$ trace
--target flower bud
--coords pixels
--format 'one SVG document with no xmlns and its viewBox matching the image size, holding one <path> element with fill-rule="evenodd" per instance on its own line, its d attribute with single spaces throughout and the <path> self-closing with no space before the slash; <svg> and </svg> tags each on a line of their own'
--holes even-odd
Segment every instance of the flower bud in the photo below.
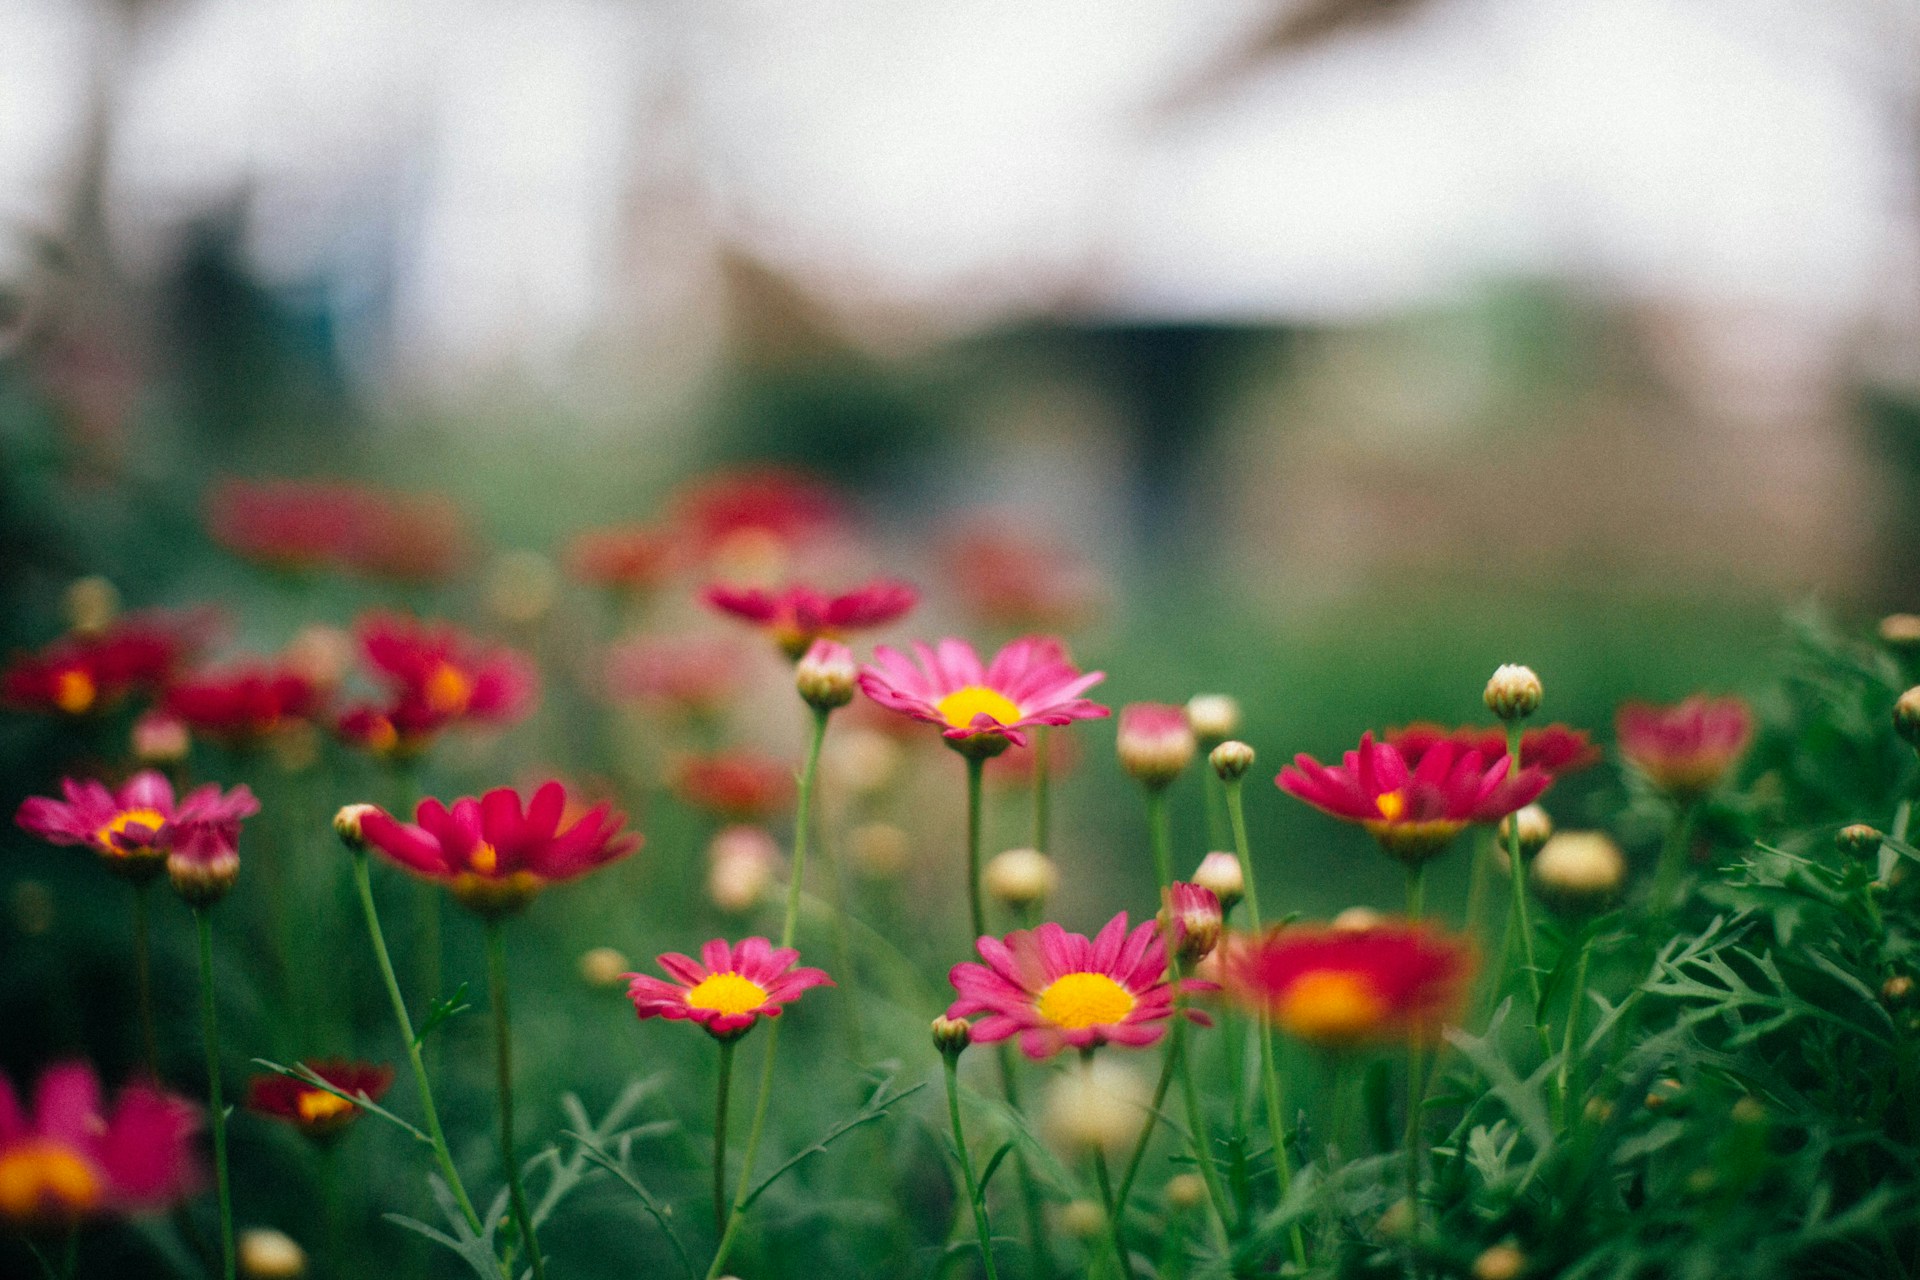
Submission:
<svg viewBox="0 0 1920 1280">
<path fill-rule="evenodd" d="M 1241 722 L 1241 708 L 1237 700 L 1230 695 L 1220 694 L 1200 694 L 1191 698 L 1186 705 L 1186 716 L 1193 732 L 1201 741 L 1217 743 L 1234 736 L 1239 730 Z"/>
<path fill-rule="evenodd" d="M 1406 1199 L 1402 1198 L 1392 1203 L 1376 1222 L 1376 1231 L 1383 1237 L 1393 1240 L 1402 1240 L 1411 1235 L 1417 1221 L 1412 1206 Z"/>
<path fill-rule="evenodd" d="M 1184 1173 L 1171 1177 L 1164 1187 L 1163 1196 L 1169 1207 L 1177 1211 L 1190 1211 L 1199 1207 L 1206 1201 L 1208 1193 L 1203 1179 L 1198 1174 Z"/>
<path fill-rule="evenodd" d="M 1246 743 L 1230 739 L 1213 748 L 1209 755 L 1209 761 L 1218 777 L 1225 781 L 1233 781 L 1242 778 L 1253 765 L 1255 758 L 1254 749 Z"/>
<path fill-rule="evenodd" d="M 1333 929 L 1345 932 L 1363 932 L 1378 928 L 1386 922 L 1386 918 L 1375 909 L 1364 906 L 1354 906 L 1345 909 L 1335 915 L 1330 923 Z"/>
<path fill-rule="evenodd" d="M 614 947 L 603 946 L 590 949 L 582 954 L 578 963 L 578 970 L 582 979 L 590 986 L 598 988 L 613 988 L 621 986 L 632 966 L 627 956 Z"/>
<path fill-rule="evenodd" d="M 1544 695 L 1540 678 L 1528 667 L 1517 664 L 1504 664 L 1497 669 L 1487 684 L 1483 695 L 1486 707 L 1505 722 L 1525 719 L 1538 709 Z"/>
<path fill-rule="evenodd" d="M 1543 807 L 1534 802 L 1502 818 L 1497 826 L 1497 846 L 1504 858 L 1510 843 L 1512 830 L 1517 824 L 1522 858 L 1530 858 L 1544 846 L 1555 832 L 1551 818 Z"/>
<path fill-rule="evenodd" d="M 1556 834 L 1543 845 L 1531 863 L 1530 878 L 1540 898 L 1568 912 L 1592 911 L 1604 906 L 1618 894 L 1626 876 L 1626 861 L 1619 847 L 1605 834 L 1592 831 L 1575 831 Z"/>
<path fill-rule="evenodd" d="M 190 853 L 178 848 L 169 854 L 166 865 L 169 880 L 178 896 L 192 907 L 200 908 L 210 907 L 225 897 L 237 879 L 240 863 L 237 850 L 229 846 L 223 848 L 210 846 L 204 852 Z"/>
<path fill-rule="evenodd" d="M 1138 1074 L 1104 1057 L 1095 1057 L 1084 1069 L 1062 1072 L 1050 1087 L 1043 1109 L 1043 1128 L 1057 1145 L 1076 1152 L 1101 1151 L 1114 1158 L 1124 1154 L 1138 1136 L 1150 1106 L 1150 1092 Z"/>
<path fill-rule="evenodd" d="M 106 631 L 119 613 L 120 599 L 118 591 L 108 579 L 102 576 L 92 575 L 77 579 L 68 585 L 62 599 L 63 611 L 69 630 L 81 635 L 96 635 Z"/>
<path fill-rule="evenodd" d="M 1884 839 L 1883 833 L 1870 825 L 1856 823 L 1842 828 L 1836 834 L 1835 840 L 1837 848 L 1842 854 L 1858 858 L 1869 858 L 1877 853 Z"/>
<path fill-rule="evenodd" d="M 1899 974 L 1888 978 L 1883 984 L 1880 990 L 1880 996 L 1883 1003 L 1891 1007 L 1901 1006 L 1909 1002 L 1914 994 L 1915 982 L 1911 976 Z"/>
<path fill-rule="evenodd" d="M 141 714 L 134 722 L 131 732 L 132 749 L 136 758 L 144 764 L 159 765 L 175 764 L 187 757 L 191 746 L 190 731 L 185 721 L 164 711 L 150 710 Z"/>
<path fill-rule="evenodd" d="M 971 1024 L 967 1020 L 940 1016 L 933 1020 L 931 1026 L 932 1039 L 937 1050 L 945 1057 L 953 1058 L 962 1053 L 972 1042 Z"/>
<path fill-rule="evenodd" d="M 1197 884 L 1176 881 L 1168 889 L 1159 919 L 1160 931 L 1183 966 L 1190 966 L 1212 952 L 1218 943 L 1223 923 L 1223 912 L 1219 899 L 1212 891 Z"/>
<path fill-rule="evenodd" d="M 1909 689 L 1899 697 L 1893 709 L 1893 722 L 1897 732 L 1910 744 L 1920 748 L 1920 686 Z"/>
<path fill-rule="evenodd" d="M 1907 651 L 1920 650 L 1920 615 L 1908 613 L 1895 613 L 1882 618 L 1878 626 L 1878 634 L 1883 643 L 1896 650 Z"/>
<path fill-rule="evenodd" d="M 379 812 L 376 806 L 364 803 L 345 805 L 337 811 L 333 820 L 333 827 L 343 844 L 355 854 L 365 852 L 365 841 L 361 828 L 362 820 L 368 815 Z"/>
<path fill-rule="evenodd" d="M 725 827 L 715 835 L 708 846 L 709 868 L 707 882 L 708 896 L 723 912 L 744 914 L 762 900 L 771 884 L 779 858 L 779 846 L 764 828 L 743 824 Z"/>
<path fill-rule="evenodd" d="M 284 1233 L 273 1228 L 250 1228 L 241 1232 L 236 1242 L 236 1259 L 240 1275 L 249 1280 L 293 1280 L 306 1274 L 308 1258 L 300 1245 Z"/>
<path fill-rule="evenodd" d="M 1121 708 L 1117 745 L 1120 762 L 1129 775 L 1150 789 L 1161 789 L 1170 784 L 1191 761 L 1197 749 L 1194 733 L 1182 708 L 1160 703 L 1134 703 Z"/>
<path fill-rule="evenodd" d="M 1019 909 L 1038 904 L 1052 894 L 1058 886 L 1059 876 L 1057 867 L 1050 857 L 1033 848 L 1008 849 L 990 859 L 984 871 L 983 879 L 988 892 L 998 901 L 1010 907 Z"/>
<path fill-rule="evenodd" d="M 1516 1280 L 1523 1275 L 1527 1267 L 1526 1255 L 1516 1246 L 1508 1241 L 1485 1249 L 1473 1263 L 1472 1274 L 1473 1280 Z"/>
<path fill-rule="evenodd" d="M 881 822 L 869 822 L 854 828 L 849 834 L 849 852 L 857 869 L 867 876 L 878 879 L 892 878 L 904 871 L 909 861 L 911 845 L 908 833 L 897 825 Z"/>
<path fill-rule="evenodd" d="M 795 686 L 803 700 L 817 711 L 827 712 L 844 706 L 852 700 L 856 688 L 857 668 L 851 651 L 844 643 L 826 639 L 817 639 L 800 659 L 795 669 Z"/>
<path fill-rule="evenodd" d="M 1058 1227 L 1065 1234 L 1077 1238 L 1090 1239 L 1106 1230 L 1106 1213 L 1099 1203 L 1086 1199 L 1073 1200 L 1060 1208 L 1058 1215 Z"/>
<path fill-rule="evenodd" d="M 1205 856 L 1192 876 L 1192 882 L 1212 891 L 1219 901 L 1223 912 L 1230 912 L 1244 896 L 1245 884 L 1243 869 L 1236 855 L 1230 852 L 1214 851 Z"/>
</svg>

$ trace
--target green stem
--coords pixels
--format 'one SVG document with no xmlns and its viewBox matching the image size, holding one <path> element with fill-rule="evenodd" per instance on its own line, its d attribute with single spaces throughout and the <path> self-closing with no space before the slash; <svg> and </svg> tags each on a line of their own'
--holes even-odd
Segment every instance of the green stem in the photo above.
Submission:
<svg viewBox="0 0 1920 1280">
<path fill-rule="evenodd" d="M 1158 884 L 1163 899 L 1173 881 L 1171 855 L 1171 836 L 1165 787 L 1150 787 L 1146 793 L 1147 816 Z"/>
<path fill-rule="evenodd" d="M 233 1280 L 236 1268 L 226 1137 L 226 1114 L 222 1093 L 218 1026 L 213 973 L 211 925 L 206 908 L 195 908 L 201 983 L 201 1011 L 209 1081 L 210 1121 L 213 1139 L 224 1280 Z"/>
<path fill-rule="evenodd" d="M 1030 1254 L 1035 1275 L 1043 1277 L 1052 1275 L 1052 1257 L 1047 1248 L 1046 1227 L 1039 1189 L 1024 1151 L 1016 1146 L 1013 1156 L 1022 1202 Z M 1019 1090 L 1016 1063 L 1011 1041 L 1001 1041 L 997 1047 L 1003 1094 L 1010 1109 L 1024 1120 L 1024 1111 Z"/>
<path fill-rule="evenodd" d="M 132 937 L 135 960 L 138 1006 L 145 1068 L 151 1080 L 159 1081 L 157 1037 L 153 1000 L 150 945 L 150 900 L 153 881 L 147 880 L 133 886 L 133 906 Z"/>
<path fill-rule="evenodd" d="M 1132 1275 L 1123 1238 L 1120 1218 L 1104 1151 L 1096 1145 L 1091 1154 L 1108 1226 L 1108 1234 L 1119 1276 L 1126 1280 Z M 1080 1049 L 1081 1071 L 1091 1072 L 1095 1047 L 1091 1045 Z"/>
<path fill-rule="evenodd" d="M 544 1261 L 525 1198 L 520 1166 L 516 1156 L 514 1139 L 511 1025 L 504 935 L 499 920 L 488 920 L 485 929 L 489 979 L 495 1037 L 496 1081 L 498 1100 L 500 1149 L 509 1191 L 511 1210 L 525 1245 L 534 1280 L 545 1280 Z"/>
<path fill-rule="evenodd" d="M 352 857 L 354 881 L 377 964 L 388 993 L 396 1022 L 421 1101 L 423 1116 L 436 1162 L 470 1229 L 478 1233 L 483 1229 L 449 1153 L 412 1023 L 391 960 L 372 894 L 367 854 L 358 850 Z"/>
<path fill-rule="evenodd" d="M 1580 1014 L 1584 1001 L 1587 975 L 1592 946 L 1592 930 L 1584 930 L 1580 941 L 1567 1012 L 1557 1082 L 1557 1100 L 1559 1108 L 1559 1126 L 1562 1133 L 1566 1132 L 1570 1123 L 1573 1057 Z"/>
<path fill-rule="evenodd" d="M 982 787 L 985 758 L 968 754 L 965 758 L 967 773 L 967 877 L 972 931 L 975 938 L 987 936 L 981 884 L 981 829 Z"/>
<path fill-rule="evenodd" d="M 1253 864 L 1250 854 L 1242 791 L 1243 779 L 1236 778 L 1223 782 L 1236 854 L 1241 866 L 1245 903 L 1247 908 L 1249 929 L 1257 933 L 1262 926 Z"/>
<path fill-rule="evenodd" d="M 966 1142 L 962 1123 L 957 1078 L 957 1054 L 943 1054 L 950 1116 L 956 1150 L 963 1174 L 966 1193 L 971 1206 L 983 1264 L 988 1280 L 997 1280 L 992 1248 L 989 1221 Z"/>
<path fill-rule="evenodd" d="M 780 1024 L 779 1020 L 769 1020 L 766 1049 L 755 1107 L 736 1190 L 706 1279 L 713 1280 L 719 1275 L 738 1232 L 751 1185 L 754 1164 L 764 1129 L 772 1092 Z M 780 946 L 790 949 L 796 932 L 801 888 L 813 810 L 814 788 L 822 746 L 831 710 L 815 707 L 813 731 L 797 791 L 794 852 Z"/>
<path fill-rule="evenodd" d="M 1183 1001 L 1176 997 L 1174 1012 L 1176 1023 L 1173 1034 L 1176 1038 L 1172 1051 L 1176 1065 L 1176 1072 L 1181 1084 L 1192 1149 L 1199 1167 L 1224 1239 L 1228 1237 L 1230 1230 L 1228 1205 L 1212 1150 L 1209 1130 L 1198 1097 L 1196 1086 L 1187 1059 L 1184 1031 L 1186 1020 Z"/>
<path fill-rule="evenodd" d="M 1542 987 L 1535 952 L 1526 885 L 1527 866 L 1521 855 L 1518 815 L 1509 815 L 1508 824 L 1509 877 L 1512 887 L 1512 930 L 1517 934 L 1519 943 L 1518 953 L 1527 977 L 1532 1022 L 1541 1041 L 1543 1053 L 1551 1054 L 1551 1037 L 1541 1013 Z M 1509 776 L 1516 776 L 1521 768 L 1520 759 L 1522 731 L 1517 720 L 1507 723 Z"/>
<path fill-rule="evenodd" d="M 1174 1050 L 1184 1028 L 1177 1021 L 1169 1038 L 1161 1073 L 1155 1087 L 1146 1121 L 1125 1167 L 1116 1200 L 1116 1209 L 1123 1215 L 1176 1070 L 1176 1058 Z"/>
<path fill-rule="evenodd" d="M 712 1190 L 715 1227 L 716 1235 L 724 1233 L 727 1204 L 725 1190 L 725 1177 L 729 1103 L 737 1039 L 729 1037 L 719 1042 L 720 1058 L 718 1072 L 714 1142 Z"/>
<path fill-rule="evenodd" d="M 1033 739 L 1034 763 L 1033 782 L 1034 804 L 1032 846 L 1037 852 L 1046 853 L 1050 842 L 1051 820 L 1051 804 L 1050 731 L 1046 726 L 1035 729 Z"/>
<path fill-rule="evenodd" d="M 1694 805 L 1682 802 L 1676 809 L 1675 817 L 1662 848 L 1651 892 L 1651 905 L 1656 916 L 1669 916 L 1678 910 L 1683 900 L 1682 889 L 1694 815 Z"/>
<path fill-rule="evenodd" d="M 1404 1136 L 1405 1190 L 1410 1213 L 1409 1248 L 1412 1255 L 1417 1256 L 1421 1214 L 1420 1195 L 1421 1161 L 1421 1113 L 1424 1090 L 1424 1047 L 1417 1035 L 1409 1039 L 1407 1053 L 1407 1111 Z M 1416 922 L 1422 914 L 1424 892 L 1424 864 L 1414 864 L 1407 869 L 1407 916 Z"/>
</svg>

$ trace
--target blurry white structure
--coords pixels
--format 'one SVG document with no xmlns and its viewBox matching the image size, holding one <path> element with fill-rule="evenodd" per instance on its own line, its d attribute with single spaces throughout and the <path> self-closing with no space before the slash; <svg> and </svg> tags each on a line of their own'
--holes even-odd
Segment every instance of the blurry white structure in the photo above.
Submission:
<svg viewBox="0 0 1920 1280">
<path fill-rule="evenodd" d="M 1773 349 L 1817 368 L 1858 327 L 1914 312 L 1915 16 L 1900 0 L 1425 0 L 1404 17 L 1248 64 L 1242 53 L 1292 7 L 1258 0 L 824 1 L 785 7 L 733 0 L 636 4 L 613 0 L 194 0 L 126 6 L 107 0 L 15 0 L 0 9 L 0 225 L 58 228 L 71 206 L 97 84 L 108 89 L 104 189 L 114 260 L 137 279 L 163 273 L 195 219 L 237 214 L 248 263 L 261 278 L 321 296 L 368 381 L 410 394 L 468 395 L 496 375 L 557 384 L 615 355 L 633 376 L 719 338 L 724 253 L 770 265 L 860 334 L 928 337 L 1033 312 L 1246 320 L 1361 317 L 1444 301 L 1487 276 L 1557 276 L 1617 298 L 1763 315 Z"/>
</svg>

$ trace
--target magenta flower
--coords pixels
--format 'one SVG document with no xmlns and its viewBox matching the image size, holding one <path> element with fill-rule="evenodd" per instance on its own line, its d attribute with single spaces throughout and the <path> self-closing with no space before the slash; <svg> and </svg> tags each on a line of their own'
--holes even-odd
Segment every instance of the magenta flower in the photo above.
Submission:
<svg viewBox="0 0 1920 1280">
<path fill-rule="evenodd" d="M 709 587 L 704 594 L 705 601 L 716 610 L 752 624 L 770 633 L 786 656 L 797 661 L 817 638 L 843 638 L 848 632 L 879 627 L 903 617 L 918 603 L 918 591 L 908 584 L 888 579 L 875 579 L 850 592 L 831 596 L 809 586 L 794 585 L 778 591 L 718 584 Z"/>
<path fill-rule="evenodd" d="M 382 705 L 350 707 L 339 724 L 344 739 L 380 754 L 412 755 L 424 750 L 445 728 L 468 723 L 505 726 L 526 716 L 538 700 L 539 680 L 531 661 L 513 650 L 487 647 L 452 625 L 428 623 L 400 615 L 373 613 L 361 619 L 357 627 L 362 654 L 370 674 L 389 688 L 389 700 Z"/>
<path fill-rule="evenodd" d="M 875 664 L 863 668 L 859 680 L 864 692 L 879 705 L 940 727 L 949 744 L 968 754 L 995 755 L 1009 744 L 1025 748 L 1029 739 L 1022 729 L 1108 716 L 1111 710 L 1079 695 L 1105 677 L 1103 672 L 1080 673 L 1069 661 L 1059 640 L 1031 635 L 1009 642 L 984 668 L 974 649 L 964 641 L 948 637 L 933 647 L 915 643 L 918 665 L 891 647 L 881 646 L 875 650 Z"/>
<path fill-rule="evenodd" d="M 808 988 L 835 985 L 825 972 L 816 968 L 792 968 L 800 954 L 792 948 L 774 948 L 767 938 L 755 936 L 731 946 L 718 938 L 703 945 L 700 962 L 678 952 L 657 956 L 657 964 L 677 981 L 670 982 L 637 973 L 622 975 L 629 979 L 628 994 L 640 1019 L 659 1017 L 694 1021 L 719 1040 L 729 1040 L 747 1033 L 761 1017 L 776 1017 Z"/>
<path fill-rule="evenodd" d="M 257 811 L 259 806 L 245 786 L 224 797 L 216 784 L 194 790 L 176 806 L 172 786 L 161 772 L 148 769 L 134 775 L 116 793 L 97 780 L 65 778 L 60 784 L 65 800 L 33 796 L 22 803 L 15 821 L 28 832 L 54 845 L 89 847 L 118 872 L 138 881 L 156 874 L 165 866 L 171 843 L 169 825 L 179 822 L 236 821 Z"/>
<path fill-rule="evenodd" d="M 1712 790 L 1745 752 L 1753 735 L 1753 716 L 1746 703 L 1737 697 L 1713 698 L 1696 694 L 1668 707 L 1633 701 L 1622 705 L 1615 716 L 1620 755 L 1658 787 L 1680 801 L 1691 800 Z"/>
<path fill-rule="evenodd" d="M 1551 776 L 1538 767 L 1525 767 L 1509 778 L 1509 762 L 1504 755 L 1489 764 L 1481 754 L 1447 740 L 1430 745 L 1412 768 L 1399 747 L 1375 742 L 1367 732 L 1356 751 L 1346 752 L 1340 766 L 1328 768 L 1303 753 L 1276 777 L 1278 787 L 1329 814 L 1361 824 L 1388 854 L 1414 865 L 1439 854 L 1468 824 L 1493 822 L 1533 801 L 1550 785 Z"/>
<path fill-rule="evenodd" d="M 1173 782 L 1191 761 L 1197 750 L 1197 740 L 1184 708 L 1166 703 L 1129 703 L 1121 709 L 1117 739 L 1117 753 L 1124 770 L 1138 781 L 1151 788 L 1162 788 Z"/>
<path fill-rule="evenodd" d="M 573 879 L 634 851 L 642 843 L 639 835 L 620 835 L 627 816 L 604 803 L 591 808 L 563 829 L 569 798 L 560 781 L 548 781 L 537 789 L 526 805 L 511 787 L 456 800 L 450 809 L 434 797 L 422 800 L 410 825 L 376 809 L 360 817 L 360 835 L 366 845 L 415 875 L 444 884 L 465 907 L 492 918 L 522 909 L 549 883 Z"/>
<path fill-rule="evenodd" d="M 122 1090 L 110 1111 L 103 1109 L 99 1080 L 90 1065 L 71 1061 L 48 1068 L 39 1078 L 30 1112 L 24 1111 L 11 1084 L 0 1077 L 0 1219 L 27 1230 L 64 1230 L 86 1219 L 164 1210 L 191 1195 L 200 1180 L 190 1144 L 199 1119 L 192 1104 L 147 1085 L 133 1083 Z"/>
<path fill-rule="evenodd" d="M 1126 912 L 1120 912 L 1091 940 L 1051 922 L 1001 938 L 980 937 L 975 945 L 985 964 L 957 963 L 948 976 L 960 997 L 946 1010 L 948 1019 L 986 1013 L 973 1027 L 973 1040 L 987 1043 L 1018 1035 L 1021 1050 L 1031 1059 L 1043 1059 L 1068 1048 L 1085 1049 L 1109 1043 L 1140 1047 L 1159 1040 L 1173 1011 L 1174 986 L 1165 979 L 1168 955 L 1155 923 L 1147 920 L 1129 932 Z M 1210 990 L 1212 985 L 1187 979 L 1183 990 Z M 1210 1020 L 1191 1010 L 1187 1015 L 1205 1026 Z"/>
<path fill-rule="evenodd" d="M 243 785 L 224 795 L 212 784 L 189 795 L 159 834 L 159 843 L 167 849 L 167 872 L 176 892 L 193 906 L 206 906 L 224 896 L 237 878 L 239 867 L 238 844 L 242 820 L 259 812 L 260 805 L 248 788 Z"/>
</svg>

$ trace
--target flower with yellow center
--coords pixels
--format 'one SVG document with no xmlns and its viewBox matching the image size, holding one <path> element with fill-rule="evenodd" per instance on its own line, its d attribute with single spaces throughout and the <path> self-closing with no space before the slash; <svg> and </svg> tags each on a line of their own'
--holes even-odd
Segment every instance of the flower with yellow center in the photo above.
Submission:
<svg viewBox="0 0 1920 1280">
<path fill-rule="evenodd" d="M 1389 1008 L 1386 1002 L 1364 973 L 1330 970 L 1305 974 L 1282 995 L 1275 1019 L 1282 1028 L 1306 1041 L 1324 1044 L 1348 1044 L 1365 1038 L 1378 1029 Z"/>
<path fill-rule="evenodd" d="M 333 1093 L 317 1089 L 311 1089 L 300 1093 L 295 1104 L 299 1120 L 305 1126 L 322 1126 L 338 1120 L 354 1111 L 355 1104 Z"/>
<path fill-rule="evenodd" d="M 699 960 L 676 952 L 658 956 L 658 964 L 674 981 L 666 981 L 641 974 L 629 974 L 628 994 L 639 1017 L 694 1021 L 723 1043 L 749 1032 L 760 1018 L 778 1016 L 784 1007 L 810 987 L 833 984 L 822 970 L 793 967 L 799 956 L 792 948 L 775 948 L 765 937 L 750 937 L 735 945 L 718 938 L 705 943 Z"/>
<path fill-rule="evenodd" d="M 1433 928 L 1376 919 L 1359 927 L 1292 925 L 1271 929 L 1261 935 L 1233 935 L 1222 947 L 1222 975 L 1228 996 L 1303 1041 L 1336 1049 L 1381 1038 L 1430 1038 L 1459 1007 L 1473 968 L 1470 942 Z"/>
<path fill-rule="evenodd" d="M 458 716 L 464 713 L 470 704 L 475 690 L 475 682 L 467 673 L 450 662 L 443 661 L 436 665 L 424 682 L 423 690 L 428 706 L 436 712 L 448 716 Z"/>
<path fill-rule="evenodd" d="M 84 1216 L 102 1203 L 104 1188 L 99 1173 L 87 1159 L 64 1143 L 49 1139 L 32 1139 L 0 1152 L 0 1217 L 22 1223 L 40 1221 L 71 1222 Z"/>
<path fill-rule="evenodd" d="M 947 724 L 954 728 L 963 729 L 973 727 L 977 717 L 983 714 L 999 725 L 1016 724 L 1023 714 L 1017 704 L 996 690 L 978 685 L 969 685 L 947 694 L 935 703 L 936 708 Z"/>
<path fill-rule="evenodd" d="M 158 832 L 167 820 L 165 815 L 153 808 L 135 808 L 118 813 L 111 820 L 97 828 L 94 834 L 94 841 L 102 851 L 112 856 L 128 856 L 129 851 L 118 844 L 114 837 L 124 835 L 130 827 L 137 825 L 145 828 L 150 832 Z"/>
<path fill-rule="evenodd" d="M 88 672 L 76 668 L 61 671 L 54 677 L 53 700 L 60 710 L 71 715 L 81 715 L 93 708 L 98 696 L 97 684 Z"/>
<path fill-rule="evenodd" d="M 1080 972 L 1064 975 L 1050 983 L 1041 991 L 1034 1005 L 1040 1016 L 1060 1027 L 1070 1030 L 1081 1030 L 1102 1024 L 1122 1022 L 1138 1003 L 1134 996 L 1112 978 L 1102 973 Z"/>
<path fill-rule="evenodd" d="M 736 973 L 725 972 L 710 975 L 687 992 L 685 1000 L 691 1008 L 723 1014 L 737 1015 L 751 1012 L 766 1003 L 768 992 L 764 987 Z"/>
</svg>

